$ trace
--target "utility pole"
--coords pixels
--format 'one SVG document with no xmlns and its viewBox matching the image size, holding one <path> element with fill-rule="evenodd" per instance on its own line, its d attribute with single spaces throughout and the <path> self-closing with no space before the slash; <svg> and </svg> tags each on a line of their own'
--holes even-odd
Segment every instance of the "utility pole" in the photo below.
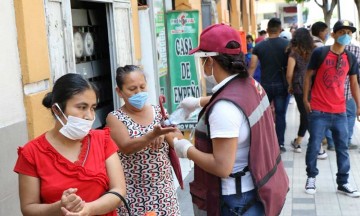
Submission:
<svg viewBox="0 0 360 216">
<path fill-rule="evenodd" d="M 340 10 L 341 6 L 340 8 L 340 2 L 342 1 L 339 0 L 337 5 L 338 15 L 338 19 L 341 20 L 341 8 Z"/>
</svg>

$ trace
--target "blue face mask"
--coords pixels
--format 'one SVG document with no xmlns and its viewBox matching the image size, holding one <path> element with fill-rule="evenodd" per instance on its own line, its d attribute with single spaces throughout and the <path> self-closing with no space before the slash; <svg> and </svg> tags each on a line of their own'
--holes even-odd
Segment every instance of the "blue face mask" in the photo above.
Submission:
<svg viewBox="0 0 360 216">
<path fill-rule="evenodd" d="M 142 109 L 144 106 L 148 98 L 148 92 L 141 92 L 139 93 L 138 93 L 134 95 L 133 95 L 129 98 L 128 99 L 129 103 L 134 107 L 138 109 Z"/>
<path fill-rule="evenodd" d="M 327 41 L 329 39 L 330 35 L 329 33 L 325 35 L 325 41 Z"/>
<path fill-rule="evenodd" d="M 337 41 L 338 43 L 344 46 L 347 45 L 349 45 L 351 41 L 351 39 L 352 39 L 350 35 L 346 34 L 345 34 L 341 36 L 337 39 Z"/>
</svg>

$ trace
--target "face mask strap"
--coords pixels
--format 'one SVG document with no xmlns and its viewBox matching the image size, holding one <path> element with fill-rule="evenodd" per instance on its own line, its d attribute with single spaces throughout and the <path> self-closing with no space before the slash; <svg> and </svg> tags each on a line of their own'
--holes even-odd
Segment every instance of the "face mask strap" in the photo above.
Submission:
<svg viewBox="0 0 360 216">
<path fill-rule="evenodd" d="M 208 57 L 206 57 L 206 58 L 203 64 L 202 63 L 202 67 L 203 69 L 205 65 L 207 60 L 208 60 Z"/>
<path fill-rule="evenodd" d="M 213 72 L 214 70 L 213 71 L 213 66 L 212 64 L 212 69 L 211 70 L 212 74 L 210 75 L 214 76 Z"/>
<path fill-rule="evenodd" d="M 54 103 L 54 107 L 55 105 L 58 109 L 58 111 L 60 111 L 64 118 L 67 120 L 67 118 L 63 112 L 58 104 L 59 103 Z M 64 126 L 65 124 L 64 123 L 56 113 L 54 111 L 55 116 L 60 123 Z"/>
</svg>

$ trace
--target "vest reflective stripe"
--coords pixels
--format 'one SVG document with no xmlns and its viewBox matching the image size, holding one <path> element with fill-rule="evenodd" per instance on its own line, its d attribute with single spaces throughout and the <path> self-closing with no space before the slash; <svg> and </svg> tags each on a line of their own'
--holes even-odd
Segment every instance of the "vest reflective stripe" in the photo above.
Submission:
<svg viewBox="0 0 360 216">
<path fill-rule="evenodd" d="M 251 127 L 257 123 L 263 115 L 266 110 L 270 105 L 267 95 L 265 95 L 260 102 L 260 103 L 256 108 L 251 114 L 248 118 L 249 120 L 250 127 Z"/>
</svg>

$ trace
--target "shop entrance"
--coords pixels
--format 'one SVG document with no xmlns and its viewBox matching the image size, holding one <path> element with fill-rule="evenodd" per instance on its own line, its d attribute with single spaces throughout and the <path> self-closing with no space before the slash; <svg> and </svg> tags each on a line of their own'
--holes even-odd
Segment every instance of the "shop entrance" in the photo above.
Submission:
<svg viewBox="0 0 360 216">
<path fill-rule="evenodd" d="M 93 127 L 95 128 L 104 127 L 106 115 L 113 110 L 114 106 L 113 99 L 113 93 L 110 60 L 108 34 L 106 15 L 106 5 L 103 3 L 97 3 L 76 1 L 72 0 L 71 3 L 71 9 L 73 28 L 73 37 L 76 72 L 81 74 L 96 86 L 99 91 L 99 99 L 96 111 L 96 120 Z"/>
</svg>

